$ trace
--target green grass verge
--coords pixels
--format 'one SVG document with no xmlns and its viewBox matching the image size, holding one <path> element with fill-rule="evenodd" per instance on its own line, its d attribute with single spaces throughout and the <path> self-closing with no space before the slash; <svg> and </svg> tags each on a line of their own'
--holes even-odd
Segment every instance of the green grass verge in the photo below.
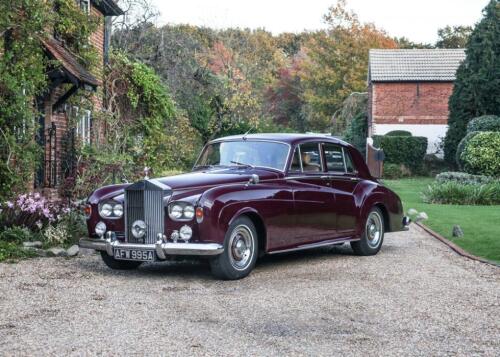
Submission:
<svg viewBox="0 0 500 357">
<path fill-rule="evenodd" d="M 422 201 L 421 194 L 435 179 L 429 178 L 410 178 L 412 179 L 390 180 L 384 180 L 384 183 L 396 192 L 401 197 L 405 211 L 411 208 L 426 212 L 430 218 L 423 223 L 433 230 L 474 255 L 499 263 L 500 261 L 500 235 L 497 224 L 500 224 L 500 205 L 492 206 L 455 205 L 433 204 L 427 204 Z M 460 238 L 452 238 L 452 226 L 458 223 L 464 232 L 464 237 Z"/>
<path fill-rule="evenodd" d="M 22 245 L 14 242 L 10 242 L 0 241 L 0 262 L 4 262 L 11 263 L 15 262 L 21 259 L 24 259 L 36 256 L 34 252 L 28 250 L 24 250 Z"/>
</svg>

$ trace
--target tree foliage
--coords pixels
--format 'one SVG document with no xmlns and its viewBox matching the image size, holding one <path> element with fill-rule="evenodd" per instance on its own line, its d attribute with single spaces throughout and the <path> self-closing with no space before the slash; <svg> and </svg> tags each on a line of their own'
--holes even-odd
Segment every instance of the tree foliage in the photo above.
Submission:
<svg viewBox="0 0 500 357">
<path fill-rule="evenodd" d="M 467 46 L 465 59 L 457 71 L 454 89 L 449 101 L 450 114 L 449 119 L 449 128 L 445 140 L 445 159 L 450 163 L 454 163 L 457 146 L 461 139 L 465 136 L 467 124 L 471 119 L 483 115 L 500 115 L 500 2 L 496 0 L 491 0 L 483 12 L 484 16 L 474 29 Z"/>
<path fill-rule="evenodd" d="M 306 57 L 302 65 L 301 79 L 305 88 L 304 97 L 307 104 L 306 110 L 308 114 L 311 129 L 319 131 L 330 131 L 332 127 L 332 116 L 340 107 L 345 98 L 353 92 L 366 92 L 368 53 L 370 48 L 397 48 L 396 42 L 372 24 L 360 22 L 356 14 L 346 9 L 345 0 L 340 0 L 336 6 L 331 6 L 324 18 L 329 27 L 327 31 L 319 32 L 304 44 Z"/>
<path fill-rule="evenodd" d="M 438 35 L 439 39 L 436 43 L 436 48 L 465 48 L 468 42 L 470 36 L 472 32 L 472 27 L 468 26 L 446 26 L 446 27 L 438 29 Z"/>
</svg>

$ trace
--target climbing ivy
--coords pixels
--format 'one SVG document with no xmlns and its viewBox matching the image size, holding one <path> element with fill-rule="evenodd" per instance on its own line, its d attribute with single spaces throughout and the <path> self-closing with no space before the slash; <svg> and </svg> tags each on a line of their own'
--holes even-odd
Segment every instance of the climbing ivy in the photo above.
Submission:
<svg viewBox="0 0 500 357">
<path fill-rule="evenodd" d="M 44 52 L 42 40 L 54 32 L 60 36 L 82 64 L 89 67 L 95 64 L 96 52 L 89 44 L 88 36 L 97 28 L 99 21 L 93 16 L 89 16 L 81 11 L 74 0 L 10 0 L 0 2 L 0 175 L 0 199 L 29 188 L 29 183 L 33 182 L 33 175 L 41 161 L 42 150 L 35 142 L 38 121 L 37 100 L 47 93 L 48 80 L 45 70 L 50 63 Z"/>
</svg>

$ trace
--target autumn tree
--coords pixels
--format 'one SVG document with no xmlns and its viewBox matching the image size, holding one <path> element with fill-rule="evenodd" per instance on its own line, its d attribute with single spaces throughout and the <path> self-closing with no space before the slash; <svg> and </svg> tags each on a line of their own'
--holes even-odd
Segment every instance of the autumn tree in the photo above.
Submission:
<svg viewBox="0 0 500 357">
<path fill-rule="evenodd" d="M 306 105 L 305 112 L 308 117 L 310 129 L 318 131 L 329 131 L 332 127 L 332 116 L 339 108 L 346 97 L 353 92 L 365 92 L 368 63 L 368 53 L 370 48 L 397 48 L 396 42 L 372 24 L 360 22 L 356 14 L 346 9 L 346 0 L 339 0 L 337 5 L 331 7 L 324 18 L 328 26 L 328 30 L 318 32 L 307 41 L 304 45 L 306 56 L 300 76 L 305 89 L 304 98 Z"/>
</svg>

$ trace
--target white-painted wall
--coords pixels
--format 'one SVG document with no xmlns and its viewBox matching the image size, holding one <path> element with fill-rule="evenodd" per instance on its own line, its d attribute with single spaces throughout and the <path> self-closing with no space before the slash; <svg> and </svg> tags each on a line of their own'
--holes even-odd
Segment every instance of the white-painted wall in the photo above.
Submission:
<svg viewBox="0 0 500 357">
<path fill-rule="evenodd" d="M 428 144 L 427 153 L 432 153 L 442 157 L 443 153 L 439 151 L 439 145 L 442 139 L 445 137 L 448 126 L 447 125 L 433 124 L 413 124 L 415 125 L 407 124 L 375 124 L 373 130 L 373 135 L 383 135 L 391 131 L 396 130 L 405 130 L 411 132 L 413 136 L 423 136 L 428 138 Z"/>
</svg>

